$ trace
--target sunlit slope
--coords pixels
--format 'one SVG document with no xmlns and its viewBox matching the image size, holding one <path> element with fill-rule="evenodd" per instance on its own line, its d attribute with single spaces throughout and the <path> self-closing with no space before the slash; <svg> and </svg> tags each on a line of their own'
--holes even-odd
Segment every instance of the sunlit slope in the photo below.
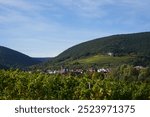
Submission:
<svg viewBox="0 0 150 117">
<path fill-rule="evenodd" d="M 120 56 L 113 57 L 115 56 L 100 55 L 97 55 L 89 57 L 82 59 L 76 61 L 82 64 L 95 64 L 105 66 L 103 65 L 110 66 L 114 66 L 124 64 L 126 63 L 127 64 L 131 62 L 134 58 L 135 57 L 129 56 L 122 56 L 118 57 Z"/>
</svg>

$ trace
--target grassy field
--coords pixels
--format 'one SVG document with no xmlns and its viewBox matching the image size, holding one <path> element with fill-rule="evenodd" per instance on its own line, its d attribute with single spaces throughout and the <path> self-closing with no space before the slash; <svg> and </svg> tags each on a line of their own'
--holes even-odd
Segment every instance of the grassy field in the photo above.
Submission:
<svg viewBox="0 0 150 117">
<path fill-rule="evenodd" d="M 92 56 L 87 58 L 81 59 L 76 62 L 78 62 L 82 64 L 96 64 L 105 66 L 109 65 L 112 66 L 116 65 L 114 66 L 118 65 L 128 63 L 133 59 L 135 58 L 130 56 L 125 56 L 117 57 L 105 55 L 94 55 L 96 56 Z"/>
</svg>

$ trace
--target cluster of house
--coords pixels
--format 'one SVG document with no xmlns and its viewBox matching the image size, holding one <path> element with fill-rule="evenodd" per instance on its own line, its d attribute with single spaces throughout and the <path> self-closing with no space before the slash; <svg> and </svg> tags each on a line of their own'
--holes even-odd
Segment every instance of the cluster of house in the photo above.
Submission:
<svg viewBox="0 0 150 117">
<path fill-rule="evenodd" d="M 45 73 L 50 74 L 65 74 L 70 73 L 81 74 L 89 72 L 92 73 L 96 72 L 99 73 L 109 73 L 113 70 L 110 68 L 101 68 L 97 69 L 93 67 L 85 69 L 70 69 L 61 67 L 59 70 L 51 69 L 43 71 L 41 70 L 37 70 L 37 72 Z M 141 66 L 135 66 L 133 67 L 137 70 L 145 69 L 145 67 Z M 27 71 L 30 73 L 32 73 L 32 71 Z"/>
<path fill-rule="evenodd" d="M 65 69 L 55 70 L 47 70 L 46 72 L 49 74 L 59 74 L 72 73 L 82 74 L 86 72 L 91 72 L 92 73 L 93 72 L 104 73 L 108 73 L 112 70 L 108 68 L 102 68 L 98 69 L 90 68 L 86 70 L 80 69 L 71 69 L 63 68 Z"/>
<path fill-rule="evenodd" d="M 93 68 L 89 68 L 85 70 L 81 69 L 74 69 L 62 68 L 59 70 L 47 70 L 46 73 L 51 74 L 60 74 L 71 73 L 82 74 L 86 72 L 90 72 L 91 73 L 95 72 L 102 73 L 110 73 L 111 72 L 111 68 L 98 68 L 100 69 Z M 138 70 L 144 69 L 144 67 L 142 66 L 135 66 L 134 68 Z"/>
</svg>

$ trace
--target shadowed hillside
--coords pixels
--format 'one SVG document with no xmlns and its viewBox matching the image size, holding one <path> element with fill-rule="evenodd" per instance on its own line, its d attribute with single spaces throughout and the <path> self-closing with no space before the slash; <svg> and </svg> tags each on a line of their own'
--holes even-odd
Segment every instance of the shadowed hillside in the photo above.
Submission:
<svg viewBox="0 0 150 117">
<path fill-rule="evenodd" d="M 14 50 L 1 46 L 0 47 L 0 65 L 1 65 L 0 67 L 3 68 L 25 68 L 32 65 L 39 63 L 39 61 L 37 61 L 28 56 Z"/>
</svg>

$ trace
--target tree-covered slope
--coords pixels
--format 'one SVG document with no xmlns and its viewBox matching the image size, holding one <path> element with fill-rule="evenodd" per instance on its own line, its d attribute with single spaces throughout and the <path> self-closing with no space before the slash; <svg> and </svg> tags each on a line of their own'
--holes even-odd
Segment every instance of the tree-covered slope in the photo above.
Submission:
<svg viewBox="0 0 150 117">
<path fill-rule="evenodd" d="M 75 64 L 80 64 L 85 65 L 89 64 L 105 65 L 109 65 L 111 64 L 115 66 L 128 63 L 129 64 L 136 65 L 140 65 L 145 66 L 150 65 L 150 48 L 149 50 L 150 44 L 150 32 L 144 32 L 142 33 L 126 34 L 114 35 L 106 37 L 94 39 L 74 46 L 66 50 L 60 54 L 56 57 L 52 59 L 45 63 L 38 66 L 37 67 L 42 69 L 49 68 L 56 66 L 60 67 L 62 65 L 69 66 L 67 65 L 71 66 Z M 109 55 L 108 57 L 108 53 L 111 53 L 115 56 L 110 57 Z M 86 62 L 90 60 L 92 60 L 92 62 Z M 97 56 L 95 61 L 95 56 Z M 122 58 L 117 58 L 117 57 L 121 57 Z"/>
<path fill-rule="evenodd" d="M 144 33 L 126 34 L 119 35 L 115 35 L 107 37 L 100 38 L 86 42 L 82 43 L 78 45 L 76 45 L 68 49 L 56 57 L 57 60 L 72 59 L 70 58 L 74 59 L 88 56 L 92 55 L 96 55 L 100 53 L 102 54 L 106 54 L 109 52 L 111 52 L 116 55 L 125 55 L 129 54 L 142 55 L 146 56 L 144 55 L 150 56 L 150 48 L 149 50 L 150 44 L 150 32 L 146 32 Z"/>
<path fill-rule="evenodd" d="M 0 47 L 0 62 L 1 68 L 24 68 L 29 66 L 32 65 L 39 63 L 40 62 L 36 61 L 30 57 L 14 50 L 1 46 Z"/>
<path fill-rule="evenodd" d="M 7 69 L 9 68 L 5 66 L 0 64 L 0 69 Z"/>
</svg>

